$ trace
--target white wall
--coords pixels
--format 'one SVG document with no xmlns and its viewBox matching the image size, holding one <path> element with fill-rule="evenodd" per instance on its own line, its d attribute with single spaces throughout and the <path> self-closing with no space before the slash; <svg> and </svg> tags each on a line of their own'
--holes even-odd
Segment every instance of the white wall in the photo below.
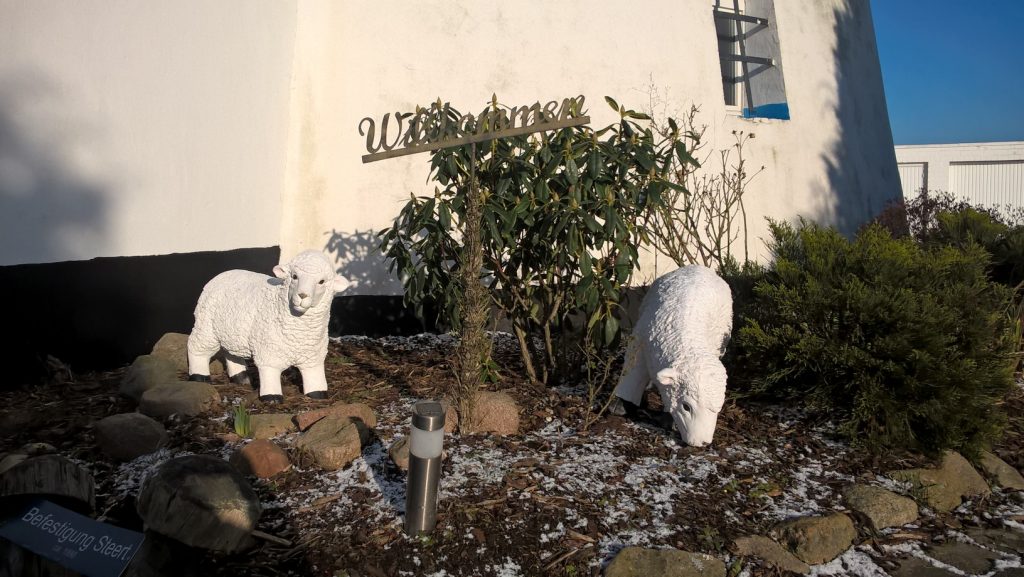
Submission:
<svg viewBox="0 0 1024 577">
<path fill-rule="evenodd" d="M 649 106 L 649 86 L 658 89 L 657 109 L 680 114 L 693 102 L 702 106 L 701 121 L 709 125 L 709 151 L 732 145 L 732 130 L 757 133 L 746 149 L 749 169 L 766 166 L 747 194 L 751 251 L 761 254 L 766 216 L 789 220 L 801 215 L 851 231 L 900 193 L 868 0 L 775 1 L 775 15 L 791 120 L 744 120 L 724 106 L 711 2 L 704 0 L 646 0 L 629 6 L 580 0 L 497 2 L 466 0 L 270 0 L 209 2 L 0 0 L 0 264 L 281 245 L 284 260 L 305 248 L 330 249 L 363 294 L 399 292 L 374 249 L 376 231 L 390 224 L 409 194 L 430 193 L 428 154 L 362 165 L 365 146 L 357 126 L 363 117 L 411 110 L 441 97 L 464 111 L 479 111 L 495 92 L 505 104 L 526 104 L 584 94 L 596 128 L 616 119 L 602 100 L 607 94 L 638 110 Z M 648 252 L 641 282 L 674 267 Z"/>
<path fill-rule="evenodd" d="M 0 265 L 85 259 L 100 256 L 126 256 L 273 246 L 278 244 L 288 124 L 289 88 L 295 29 L 295 3 L 278 0 L 231 2 L 132 0 L 76 1 L 34 0 L 0 0 Z"/>
<path fill-rule="evenodd" d="M 930 145 L 903 145 L 894 147 L 902 175 L 912 167 L 918 167 L 917 172 L 923 173 L 924 186 L 930 191 L 948 192 L 958 197 L 983 206 L 1002 207 L 1007 205 L 1024 206 L 1024 142 L 967 143 Z M 922 186 L 904 178 L 903 191 L 906 197 L 916 196 Z"/>
<path fill-rule="evenodd" d="M 762 252 L 760 239 L 766 234 L 764 216 L 790 220 L 802 215 L 852 231 L 900 192 L 867 0 L 775 3 L 791 120 L 743 120 L 725 109 L 711 6 L 706 0 L 648 0 L 628 7 L 577 0 L 558 2 L 527 0 L 514 3 L 432 0 L 410 3 L 398 0 L 328 2 L 317 0 L 300 3 L 282 233 L 283 257 L 306 248 L 325 248 L 333 238 L 344 272 L 360 282 L 360 293 L 397 292 L 401 288 L 383 273 L 384 266 L 372 252 L 372 232 L 390 224 L 410 194 L 428 194 L 429 155 L 419 155 L 362 165 L 365 143 L 357 128 L 362 117 L 412 110 L 441 98 L 463 111 L 480 111 L 495 92 L 504 104 L 523 104 L 585 94 L 594 127 L 604 126 L 615 118 L 602 99 L 607 94 L 636 109 L 647 105 L 650 82 L 658 88 L 670 110 L 682 112 L 692 101 L 701 105 L 713 148 L 730 146 L 733 130 L 757 133 L 747 148 L 749 167 L 767 167 L 747 192 L 751 251 Z M 643 278 L 675 267 L 648 254 Z"/>
</svg>

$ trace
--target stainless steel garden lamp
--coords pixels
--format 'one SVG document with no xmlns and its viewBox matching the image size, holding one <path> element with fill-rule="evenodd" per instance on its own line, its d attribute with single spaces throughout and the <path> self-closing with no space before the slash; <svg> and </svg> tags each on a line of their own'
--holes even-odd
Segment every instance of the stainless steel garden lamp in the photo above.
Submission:
<svg viewBox="0 0 1024 577">
<path fill-rule="evenodd" d="M 445 419 L 445 411 L 441 402 L 427 400 L 416 402 L 413 407 L 410 440 L 409 468 L 407 482 L 405 532 L 413 536 L 434 530 L 436 522 L 437 493 L 441 469 L 442 453 Z"/>
</svg>

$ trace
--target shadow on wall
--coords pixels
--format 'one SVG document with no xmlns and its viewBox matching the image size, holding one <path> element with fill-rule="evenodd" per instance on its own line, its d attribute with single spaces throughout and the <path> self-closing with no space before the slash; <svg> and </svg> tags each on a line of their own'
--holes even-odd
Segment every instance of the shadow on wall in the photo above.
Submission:
<svg viewBox="0 0 1024 577">
<path fill-rule="evenodd" d="M 900 198 L 902 194 L 880 70 L 874 30 L 868 0 L 846 0 L 835 11 L 835 35 L 837 39 L 833 55 L 835 62 L 836 117 L 839 125 L 836 143 L 822 157 L 827 167 L 829 189 L 819 193 L 833 199 L 833 205 L 814 219 L 819 222 L 832 224 L 845 235 L 852 236 L 864 224 L 882 211 L 888 201 Z"/>
<path fill-rule="evenodd" d="M 401 295 L 403 291 L 402 283 L 388 271 L 388 264 L 379 249 L 379 239 L 373 231 L 356 231 L 352 233 L 344 233 L 332 229 L 325 250 L 334 256 L 338 268 L 338 272 L 353 284 L 350 293 L 386 295 Z"/>
<path fill-rule="evenodd" d="M 105 244 L 108 203 L 105 185 L 83 177 L 67 160 L 76 158 L 88 162 L 87 154 L 93 149 L 77 119 L 67 112 L 65 103 L 58 101 L 57 90 L 44 80 L 29 74 L 9 74 L 0 78 L 0 265 L 61 261 L 88 258 L 95 247 Z"/>
<path fill-rule="evenodd" d="M 378 247 L 379 239 L 373 231 L 358 231 L 347 233 L 332 230 L 325 248 L 326 252 L 334 256 L 338 273 L 350 281 L 352 286 L 336 298 L 333 304 L 329 331 L 332 336 L 355 334 L 377 337 L 393 335 L 408 335 L 437 330 L 432 322 L 425 322 L 417 318 L 411 308 L 404 305 L 402 283 L 388 271 L 388 264 Z M 436 318 L 434 311 L 427 311 L 426 319 Z"/>
<path fill-rule="evenodd" d="M 104 156 L 95 134 L 83 131 L 72 104 L 54 96 L 57 91 L 27 75 L 0 77 L 0 282 L 5 331 L 13 337 L 1 350 L 6 371 L 0 389 L 35 383 L 47 376 L 47 356 L 52 355 L 74 370 L 107 369 L 130 362 L 136 355 L 147 353 L 165 331 L 189 332 L 193 321 L 192 312 L 201 289 L 210 278 L 227 269 L 240 268 L 268 273 L 280 258 L 278 247 L 149 256 L 91 258 L 107 246 L 111 217 L 112 185 L 80 176 L 93 163 L 103 168 Z M 160 215 L 138 214 L 135 218 L 156 218 Z"/>
<path fill-rule="evenodd" d="M 89 252 L 106 241 L 108 202 L 106 186 L 82 175 L 68 160 L 81 159 L 91 150 L 91 139 L 68 111 L 57 89 L 38 75 L 26 73 L 9 73 L 0 78 L 0 274 L 1 297 L 9 324 L 3 329 L 18 333 L 13 343 L 4 347 L 14 362 L 4 364 L 13 369 L 13 379 L 36 380 L 44 371 L 46 354 L 58 354 L 51 346 L 55 333 L 64 332 L 73 340 L 75 331 L 65 321 L 80 313 L 73 304 L 83 297 L 68 279 L 57 276 L 33 274 L 47 265 L 22 264 L 87 258 Z M 103 324 L 110 319 L 96 318 L 84 321 Z"/>
</svg>

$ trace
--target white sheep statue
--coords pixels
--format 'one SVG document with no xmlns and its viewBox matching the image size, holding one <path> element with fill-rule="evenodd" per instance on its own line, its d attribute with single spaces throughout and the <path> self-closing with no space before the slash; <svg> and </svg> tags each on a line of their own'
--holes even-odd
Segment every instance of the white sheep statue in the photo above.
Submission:
<svg viewBox="0 0 1024 577">
<path fill-rule="evenodd" d="M 651 381 L 659 388 L 665 410 L 671 415 L 682 438 L 690 446 L 703 446 L 712 441 L 719 413 L 724 405 L 727 377 L 726 370 L 720 359 L 724 353 L 731 332 L 732 318 L 732 300 L 730 288 L 713 270 L 698 264 L 682 267 L 657 279 L 643 299 L 638 320 L 627 348 L 625 367 L 614 392 L 618 398 L 638 405 Z M 612 410 L 621 414 L 624 408 L 618 400 Z"/>
<path fill-rule="evenodd" d="M 348 286 L 348 281 L 336 273 L 330 260 L 321 251 L 309 250 L 299 254 L 288 263 L 273 267 L 274 277 L 243 270 L 231 270 L 218 275 L 205 285 L 195 309 L 195 324 L 187 343 L 189 378 L 195 381 L 209 381 L 209 361 L 222 347 L 226 352 L 226 369 L 233 382 L 249 383 L 245 370 L 245 358 L 253 358 L 259 373 L 259 398 L 265 402 L 282 402 L 281 373 L 292 365 L 301 371 L 304 393 L 313 399 L 327 398 L 327 384 L 324 367 L 328 344 L 327 330 L 333 296 Z"/>
</svg>

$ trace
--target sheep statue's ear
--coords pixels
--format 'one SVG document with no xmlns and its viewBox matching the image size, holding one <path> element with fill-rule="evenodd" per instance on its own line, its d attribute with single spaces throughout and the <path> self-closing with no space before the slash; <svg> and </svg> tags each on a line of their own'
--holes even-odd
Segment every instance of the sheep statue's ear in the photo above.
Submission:
<svg viewBox="0 0 1024 577">
<path fill-rule="evenodd" d="M 276 277 L 280 279 L 285 279 L 289 278 L 289 274 L 287 270 L 280 265 L 278 265 L 273 268 L 273 272 Z"/>
<path fill-rule="evenodd" d="M 352 283 L 340 275 L 335 275 L 333 282 L 333 289 L 335 293 L 341 292 L 348 288 Z"/>
<path fill-rule="evenodd" d="M 678 375 L 677 371 L 672 366 L 659 371 L 655 376 L 657 383 L 664 385 L 670 385 L 676 382 Z"/>
</svg>

